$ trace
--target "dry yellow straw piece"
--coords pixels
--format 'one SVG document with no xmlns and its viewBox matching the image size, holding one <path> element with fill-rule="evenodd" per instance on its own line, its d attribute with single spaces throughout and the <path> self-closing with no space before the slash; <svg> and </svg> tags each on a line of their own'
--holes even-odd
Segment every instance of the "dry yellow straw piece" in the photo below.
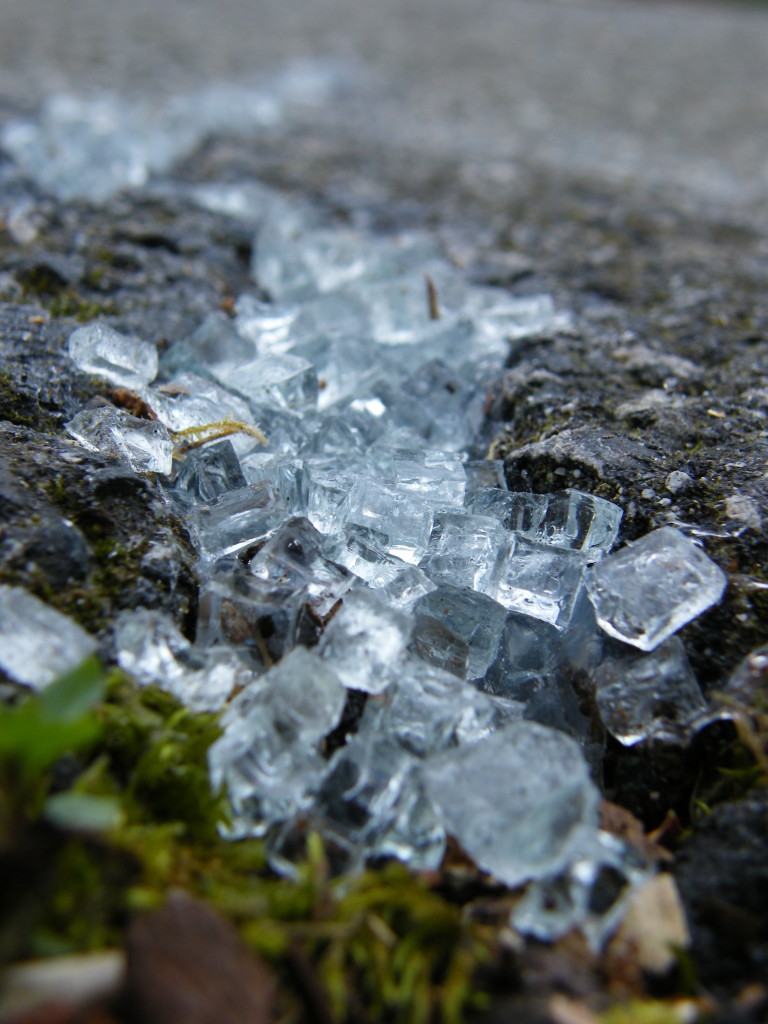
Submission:
<svg viewBox="0 0 768 1024">
<path fill-rule="evenodd" d="M 256 427 L 229 416 L 219 421 L 169 432 L 179 455 L 205 444 L 210 441 L 224 438 L 236 433 L 244 433 L 254 438 L 264 445 L 268 445 L 268 441 L 264 434 Z"/>
</svg>

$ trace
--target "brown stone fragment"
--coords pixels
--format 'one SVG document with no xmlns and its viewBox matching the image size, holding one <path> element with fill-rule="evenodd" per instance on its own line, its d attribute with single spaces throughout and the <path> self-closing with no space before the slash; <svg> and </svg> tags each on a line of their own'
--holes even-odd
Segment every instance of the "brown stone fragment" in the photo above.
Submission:
<svg viewBox="0 0 768 1024">
<path fill-rule="evenodd" d="M 171 895 L 162 909 L 137 917 L 129 930 L 127 941 L 127 998 L 133 1020 L 144 1024 L 254 1024 L 271 1020 L 274 986 L 272 974 L 265 964 L 245 947 L 233 926 L 206 905 L 182 892 Z"/>
</svg>

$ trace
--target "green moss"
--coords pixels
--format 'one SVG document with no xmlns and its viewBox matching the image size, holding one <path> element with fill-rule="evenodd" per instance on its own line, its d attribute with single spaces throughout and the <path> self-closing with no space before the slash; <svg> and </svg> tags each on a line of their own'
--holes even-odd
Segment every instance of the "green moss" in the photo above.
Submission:
<svg viewBox="0 0 768 1024">
<path fill-rule="evenodd" d="M 291 881 L 276 877 L 268 870 L 262 841 L 227 842 L 219 837 L 216 825 L 227 816 L 222 794 L 211 793 L 207 770 L 207 749 L 219 732 L 215 716 L 192 714 L 166 693 L 151 687 L 139 688 L 121 672 L 113 671 L 106 679 L 106 696 L 94 711 L 87 710 L 90 732 L 80 735 L 79 771 L 68 791 L 89 799 L 109 797 L 118 801 L 123 814 L 116 826 L 99 834 L 61 826 L 41 832 L 32 809 L 25 834 L 17 833 L 12 844 L 45 863 L 22 892 L 20 912 L 14 916 L 12 951 L 14 956 L 45 955 L 117 945 L 133 912 L 160 905 L 169 889 L 182 887 L 211 903 L 236 923 L 248 944 L 272 961 L 284 983 L 281 998 L 289 1015 L 307 1011 L 308 995 L 296 996 L 294 972 L 297 957 L 308 966 L 339 1022 L 364 1016 L 366 1020 L 424 1024 L 430 1021 L 459 1022 L 467 1008 L 483 1003 L 473 984 L 477 967 L 492 956 L 494 939 L 426 882 L 397 864 L 340 883 L 330 879 L 323 847 L 316 835 L 308 838 L 306 858 Z M 62 749 L 59 743 L 50 753 L 57 758 Z"/>
<path fill-rule="evenodd" d="M 103 316 L 114 315 L 119 311 L 113 301 L 97 301 L 80 296 L 73 289 L 66 289 L 54 295 L 48 302 L 43 301 L 42 303 L 54 317 L 65 317 L 72 318 L 81 323 L 89 322 Z"/>
<path fill-rule="evenodd" d="M 650 1000 L 632 1000 L 631 1002 L 614 1006 L 597 1017 L 598 1024 L 680 1024 L 681 1016 L 675 1006 L 662 1001 Z"/>
</svg>

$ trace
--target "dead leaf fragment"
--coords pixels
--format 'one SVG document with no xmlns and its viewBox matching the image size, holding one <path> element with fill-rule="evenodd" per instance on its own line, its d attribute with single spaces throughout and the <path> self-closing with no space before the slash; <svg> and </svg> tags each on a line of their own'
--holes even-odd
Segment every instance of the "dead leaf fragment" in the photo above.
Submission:
<svg viewBox="0 0 768 1024">
<path fill-rule="evenodd" d="M 662 975 L 675 964 L 675 948 L 688 948 L 690 935 L 684 911 L 674 878 L 669 874 L 662 873 L 650 879 L 633 896 L 622 921 L 608 948 L 608 957 L 633 958 L 645 972 Z"/>
<path fill-rule="evenodd" d="M 247 949 L 233 926 L 208 906 L 180 891 L 172 895 L 162 909 L 138 917 L 129 930 L 127 941 L 127 996 L 137 1020 L 147 1024 L 265 1024 L 271 1019 L 274 989 L 273 975 L 263 962 Z"/>
</svg>

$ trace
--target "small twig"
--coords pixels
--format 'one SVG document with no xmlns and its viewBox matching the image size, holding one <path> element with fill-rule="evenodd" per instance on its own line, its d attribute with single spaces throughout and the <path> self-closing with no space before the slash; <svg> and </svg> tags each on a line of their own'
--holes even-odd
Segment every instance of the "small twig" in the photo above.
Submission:
<svg viewBox="0 0 768 1024">
<path fill-rule="evenodd" d="M 429 316 L 431 320 L 437 320 L 441 318 L 441 309 L 436 285 L 431 275 L 427 271 L 424 275 L 426 285 Z"/>
</svg>

